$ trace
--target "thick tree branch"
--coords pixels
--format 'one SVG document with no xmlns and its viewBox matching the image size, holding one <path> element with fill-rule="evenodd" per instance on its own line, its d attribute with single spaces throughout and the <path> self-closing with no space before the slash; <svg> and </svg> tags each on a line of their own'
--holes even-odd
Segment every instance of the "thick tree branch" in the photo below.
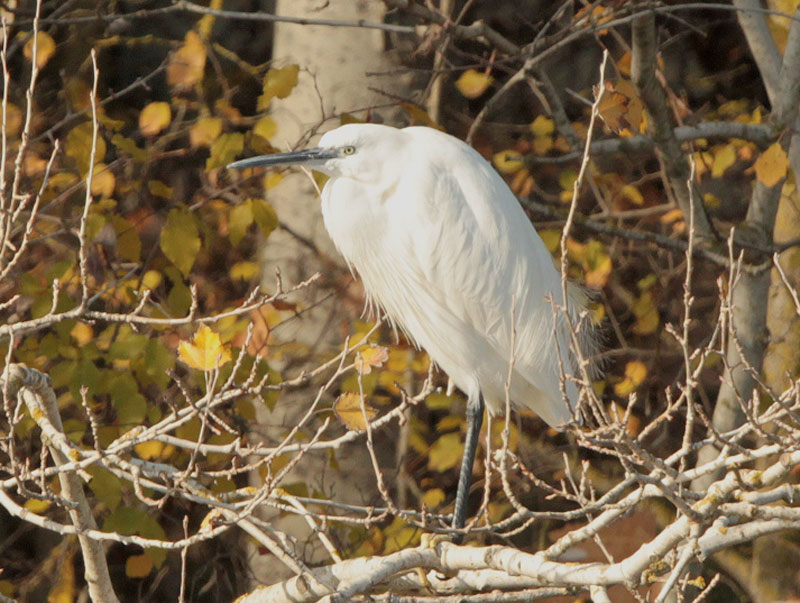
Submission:
<svg viewBox="0 0 800 603">
<path fill-rule="evenodd" d="M 648 127 L 652 130 L 652 137 L 662 157 L 668 182 L 680 207 L 689 222 L 690 212 L 696 230 L 695 235 L 700 242 L 713 242 L 717 237 L 701 203 L 691 204 L 689 187 L 690 183 L 690 169 L 686 158 L 674 133 L 665 94 L 656 76 L 656 60 L 657 48 L 654 12 L 643 12 L 633 21 L 632 34 L 632 55 L 631 74 L 633 82 L 642 101 L 649 119 Z M 696 199 L 702 198 L 700 194 L 695 194 Z"/>
<path fill-rule="evenodd" d="M 735 138 L 750 141 L 761 147 L 766 147 L 776 139 L 774 129 L 771 125 L 763 124 L 749 124 L 725 121 L 720 122 L 702 122 L 693 126 L 681 126 L 674 128 L 673 132 L 678 142 L 686 142 L 699 139 L 709 139 L 726 140 Z M 618 153 L 643 153 L 650 152 L 656 148 L 656 143 L 652 137 L 644 135 L 616 138 L 593 141 L 589 151 L 590 155 L 595 156 Z M 548 164 L 574 161 L 581 158 L 582 152 L 577 152 L 551 157 L 542 157 L 526 156 L 525 161 L 530 164 Z"/>
<path fill-rule="evenodd" d="M 763 7 L 759 0 L 733 0 L 733 4 L 737 9 L 736 14 L 760 73 L 770 101 L 774 104 L 775 97 L 778 89 L 778 76 L 781 64 L 781 59 L 779 51 L 775 43 L 764 15 L 761 11 Z"/>
<path fill-rule="evenodd" d="M 85 534 L 85 530 L 97 530 L 97 526 L 84 493 L 81 481 L 75 470 L 59 472 L 62 497 L 75 506 L 68 510 L 73 526 L 76 528 L 85 566 L 85 575 L 92 601 L 112 603 L 118 601 L 110 577 L 104 550 L 102 544 Z M 66 465 L 72 461 L 65 453 L 63 444 L 66 440 L 55 395 L 48 376 L 36 370 L 20 365 L 10 365 L 5 373 L 7 392 L 13 397 L 20 395 L 42 429 L 43 438 L 56 465 Z"/>
<path fill-rule="evenodd" d="M 734 335 L 728 341 L 724 374 L 714 410 L 712 425 L 717 432 L 725 432 L 742 425 L 746 418 L 743 403 L 752 399 L 757 377 L 760 372 L 767 343 L 767 312 L 770 277 L 769 272 L 740 275 L 731 294 L 730 309 Z M 778 76 L 777 91 L 773 100 L 774 111 L 770 119 L 774 129 L 780 130 L 797 119 L 797 108 L 800 101 L 800 22 L 794 21 L 791 27 L 783 60 Z M 783 178 L 770 188 L 757 179 L 754 185 L 751 200 L 742 230 L 746 238 L 764 246 L 772 246 L 775 221 L 784 181 Z M 797 138 L 788 130 L 781 141 L 782 148 L 798 151 Z M 718 454 L 715 446 L 705 446 L 698 454 L 698 463 L 706 462 Z M 702 488 L 712 477 L 696 481 L 694 487 Z M 756 254 L 757 259 L 766 259 L 766 254 Z"/>
</svg>

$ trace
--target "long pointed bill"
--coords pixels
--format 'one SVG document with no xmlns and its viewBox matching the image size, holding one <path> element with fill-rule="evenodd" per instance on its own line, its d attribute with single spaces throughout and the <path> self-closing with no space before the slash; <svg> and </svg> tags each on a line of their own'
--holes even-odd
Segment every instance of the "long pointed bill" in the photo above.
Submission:
<svg viewBox="0 0 800 603">
<path fill-rule="evenodd" d="M 311 148 L 303 150 L 259 156 L 245 159 L 234 162 L 227 166 L 228 169 L 238 169 L 274 166 L 296 164 L 301 164 L 312 167 L 321 162 L 337 156 L 337 151 L 333 149 Z"/>
</svg>

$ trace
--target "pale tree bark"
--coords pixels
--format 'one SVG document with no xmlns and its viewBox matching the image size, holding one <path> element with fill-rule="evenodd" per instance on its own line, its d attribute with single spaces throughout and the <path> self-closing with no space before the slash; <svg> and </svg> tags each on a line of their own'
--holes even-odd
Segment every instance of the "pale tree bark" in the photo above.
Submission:
<svg viewBox="0 0 800 603">
<path fill-rule="evenodd" d="M 373 29 L 284 24 L 279 22 L 274 29 L 273 62 L 277 68 L 292 63 L 300 66 L 299 83 L 286 100 L 274 99 L 270 108 L 279 131 L 271 142 L 283 151 L 292 146 L 314 146 L 320 134 L 339 125 L 343 112 L 393 125 L 405 125 L 396 99 L 410 95 L 410 84 L 406 76 L 398 75 L 399 57 L 386 49 L 384 32 Z M 321 355 L 329 357 L 340 350 L 351 325 L 360 312 L 361 285 L 349 286 L 350 302 L 343 300 L 342 288 L 351 277 L 325 230 L 320 209 L 320 199 L 308 174 L 290 170 L 277 187 L 266 192 L 283 225 L 265 243 L 261 253 L 264 287 L 273 288 L 277 268 L 286 284 L 299 282 L 320 271 L 323 285 L 308 289 L 298 301 L 302 317 L 279 327 L 270 342 L 299 344 L 308 350 L 309 362 Z M 339 501 L 363 504 L 376 495 L 376 479 L 365 446 L 361 443 L 341 448 L 335 456 L 343 471 L 332 470 L 328 454 L 307 460 L 296 480 L 335 494 Z M 278 0 L 275 14 L 292 17 L 377 22 L 384 20 L 385 6 L 380 0 L 358 1 Z M 311 563 L 332 561 L 328 549 L 312 537 L 312 528 L 300 515 L 279 516 L 274 512 L 271 519 L 275 527 L 303 543 L 302 555 Z M 298 394 L 296 404 L 281 404 L 274 413 L 262 410 L 257 418 L 260 425 L 269 425 L 266 438 L 280 440 L 299 414 L 305 412 L 311 400 Z M 252 567 L 256 583 L 274 583 L 278 578 L 273 560 L 255 555 Z"/>
<path fill-rule="evenodd" d="M 761 370 L 768 339 L 767 324 L 770 275 L 768 268 L 757 271 L 745 271 L 740 275 L 731 295 L 731 318 L 736 337 L 729 340 L 726 353 L 726 366 L 711 423 L 717 432 L 726 432 L 742 424 L 745 418 L 742 402 L 751 399 L 756 383 L 756 377 Z M 800 80 L 800 25 L 796 20 L 791 25 L 783 58 L 776 76 L 775 57 L 777 49 L 768 32 L 764 32 L 767 23 L 759 24 L 756 18 L 765 19 L 764 15 L 745 11 L 752 3 L 741 1 L 736 3 L 742 10 L 739 17 L 772 102 L 772 113 L 770 120 L 776 132 L 787 131 L 780 142 L 788 153 L 791 167 L 796 167 L 795 157 L 800 154 L 800 148 L 788 125 L 796 123 Z M 784 183 L 782 179 L 775 186 L 767 187 L 759 181 L 755 182 L 745 222 L 740 228 L 749 241 L 768 246 L 773 243 L 776 217 Z M 707 446 L 698 453 L 698 465 L 707 462 L 717 454 L 717 447 Z M 769 261 L 769 256 L 759 253 L 757 258 L 747 258 L 750 263 Z M 693 484 L 700 490 L 707 484 L 707 480 Z"/>
<path fill-rule="evenodd" d="M 34 369 L 12 363 L 0 378 L 0 382 L 10 398 L 19 396 L 37 422 L 42 431 L 42 440 L 47 446 L 54 463 L 58 467 L 70 464 L 72 460 L 68 455 L 69 447 L 64 445 L 66 440 L 55 394 L 48 376 Z M 78 474 L 75 470 L 58 472 L 58 476 L 61 487 L 61 496 L 70 506 L 68 513 L 72 524 L 77 531 L 84 564 L 84 575 L 87 582 L 89 598 L 95 602 L 113 603 L 118 601 L 109 573 L 103 542 L 89 537 L 85 532 L 98 529 Z"/>
<path fill-rule="evenodd" d="M 777 535 L 760 539 L 754 544 L 752 561 L 743 560 L 735 551 L 728 551 L 720 558 L 723 564 L 749 591 L 755 602 L 783 599 L 794 593 L 797 587 L 792 577 L 800 559 L 800 549 L 792 539 Z M 800 324 L 792 295 L 774 269 L 770 275 L 768 309 L 765 323 L 769 334 L 769 343 L 764 353 L 763 376 L 765 384 L 776 391 L 798 375 L 797 350 L 800 345 Z M 783 60 L 763 14 L 740 12 L 738 18 L 760 71 L 771 102 L 775 105 L 776 97 L 781 95 L 781 88 L 792 84 L 781 79 L 779 71 L 783 62 L 797 60 L 797 53 L 792 44 L 797 42 L 798 28 L 792 25 Z M 800 226 L 797 189 L 785 188 L 779 201 L 773 235 L 776 244 L 796 238 Z M 798 249 L 792 248 L 780 254 L 779 261 L 790 285 L 796 288 L 800 282 L 798 268 Z M 789 154 L 795 177 L 800 173 L 800 145 L 794 136 Z M 748 0 L 735 0 L 738 8 L 758 7 L 759 3 Z M 786 119 L 794 118 L 797 110 L 796 106 L 783 107 Z"/>
</svg>

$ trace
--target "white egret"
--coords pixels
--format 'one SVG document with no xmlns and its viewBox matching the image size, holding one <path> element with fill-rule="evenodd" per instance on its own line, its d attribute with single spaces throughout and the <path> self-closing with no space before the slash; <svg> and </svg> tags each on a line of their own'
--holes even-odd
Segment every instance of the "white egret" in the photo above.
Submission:
<svg viewBox="0 0 800 603">
<path fill-rule="evenodd" d="M 230 169 L 299 164 L 330 176 L 322 191 L 322 210 L 325 225 L 335 245 L 363 281 L 370 303 L 380 305 L 387 317 L 435 362 L 467 396 L 467 433 L 456 498 L 453 527 L 463 528 L 475 453 L 485 404 L 494 415 L 504 411 L 509 368 L 514 356 L 510 382 L 510 399 L 519 407 L 532 409 L 551 426 L 559 427 L 571 420 L 577 397 L 575 382 L 566 378 L 562 395 L 559 365 L 570 375 L 576 367 L 569 350 L 569 333 L 565 318 L 554 311 L 554 305 L 563 305 L 561 279 L 548 250 L 505 182 L 482 156 L 461 140 L 429 127 L 395 128 L 373 124 L 346 124 L 323 135 L 317 148 L 250 158 L 232 163 Z M 571 301 L 571 315 L 577 316 L 581 295 Z"/>
</svg>

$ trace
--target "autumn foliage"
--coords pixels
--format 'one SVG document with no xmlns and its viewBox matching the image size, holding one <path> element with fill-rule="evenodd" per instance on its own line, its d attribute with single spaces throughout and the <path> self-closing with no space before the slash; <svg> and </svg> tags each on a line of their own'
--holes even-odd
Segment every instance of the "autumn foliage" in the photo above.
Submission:
<svg viewBox="0 0 800 603">
<path fill-rule="evenodd" d="M 224 166 L 244 156 L 270 153 L 304 141 L 286 141 L 272 114 L 277 98 L 290 102 L 307 67 L 249 51 L 265 35 L 212 3 L 151 2 L 137 16 L 120 7 L 27 2 L 17 13 L 5 12 L 0 190 L 0 356 L 3 360 L 3 408 L 0 419 L 0 595 L 21 600 L 73 601 L 83 592 L 86 548 L 77 533 L 103 543 L 114 591 L 122 600 L 228 600 L 251 590 L 246 566 L 255 555 L 307 578 L 323 562 L 303 558 L 304 544 L 357 576 L 368 573 L 349 563 L 417 548 L 422 558 L 455 544 L 425 546 L 423 533 L 447 530 L 465 428 L 460 394 L 391 326 L 361 312 L 363 299 L 345 269 L 326 257 L 328 272 L 297 283 L 260 270 L 258 250 L 285 223 L 274 206 L 284 174 L 280 171 L 231 173 Z M 589 293 L 589 315 L 603 334 L 599 375 L 583 384 L 591 403 L 586 426 L 557 434 L 529 413 L 491 420 L 482 436 L 473 502 L 475 545 L 500 544 L 530 554 L 526 561 L 556 564 L 553 595 L 579 596 L 592 586 L 622 597 L 654 596 L 674 572 L 688 598 L 722 581 L 723 596 L 737 591 L 736 560 L 758 563 L 760 552 L 733 548 L 773 531 L 764 521 L 800 529 L 794 501 L 777 495 L 797 489 L 797 194 L 793 161 L 796 103 L 782 124 L 734 15 L 713 22 L 703 13 L 687 11 L 690 27 L 658 15 L 658 35 L 689 39 L 696 72 L 678 73 L 668 44 L 652 67 L 669 119 L 662 137 L 655 107 L 641 86 L 640 14 L 622 2 L 603 2 L 546 17 L 561 28 L 554 38 L 535 36 L 548 20 L 487 21 L 506 35 L 475 35 L 421 3 L 387 3 L 423 29 L 422 49 L 450 40 L 441 124 L 415 99 L 389 99 L 408 123 L 442 127 L 467 139 L 496 167 L 528 212 L 555 261 Z M 322 287 L 351 313 L 349 323 L 331 325 L 342 345 L 326 350 L 281 335 L 310 311 L 300 292 Z M 559 67 L 534 61 L 570 35 L 599 49 L 587 84 L 566 94 L 543 76 Z M 672 529 L 677 540 L 639 570 L 607 584 L 559 573 L 586 559 L 615 566 L 602 543 L 612 539 L 617 560 L 633 557 Z M 772 341 L 764 336 L 754 365 L 734 292 L 738 283 L 758 278 Z M 366 448 L 364 498 L 357 505 L 318 476 L 365 468 L 345 466 L 349 446 Z M 726 382 L 740 386 L 739 370 L 754 382 L 734 405 L 745 416 L 723 429 L 714 420 Z M 501 115 L 492 113 L 515 72 L 530 75 L 535 85 Z M 737 552 L 698 570 L 676 560 L 688 539 L 708 557 L 726 548 Z M 284 535 L 257 514 L 265 508 L 275 517 L 301 517 L 313 536 Z M 706 28 L 742 66 L 725 72 L 707 58 Z M 94 526 L 76 519 L 65 475 L 78 476 Z M 341 108 L 316 128 L 374 118 L 381 108 Z M 770 16 L 771 36 L 780 54 L 791 54 L 789 19 Z M 692 469 L 702 450 L 723 441 L 725 452 L 714 471 Z M 401 591 L 413 568 L 402 567 L 370 592 Z M 422 51 L 406 60 L 408 68 L 432 72 L 432 60 Z M 689 175 L 679 192 L 670 177 L 678 160 Z M 751 214 L 771 194 L 771 224 Z M 502 588 L 530 593 L 543 586 L 538 579 Z M 430 575 L 417 588 L 449 592 Z M 433 574 L 459 571 L 425 557 Z M 789 556 L 800 554 L 792 536 L 779 540 Z M 26 391 L 43 399 L 45 410 L 26 402 Z M 794 12 L 797 2 L 775 2 L 776 10 Z M 733 538 L 759 521 L 753 538 Z M 777 588 L 782 597 L 796 595 L 796 585 Z M 701 233 L 698 216 L 708 218 L 712 231 Z M 713 497 L 698 480 L 713 477 Z M 667 152 L 669 135 L 675 139 L 677 158 Z M 584 538 L 568 547 L 573 530 Z"/>
</svg>

